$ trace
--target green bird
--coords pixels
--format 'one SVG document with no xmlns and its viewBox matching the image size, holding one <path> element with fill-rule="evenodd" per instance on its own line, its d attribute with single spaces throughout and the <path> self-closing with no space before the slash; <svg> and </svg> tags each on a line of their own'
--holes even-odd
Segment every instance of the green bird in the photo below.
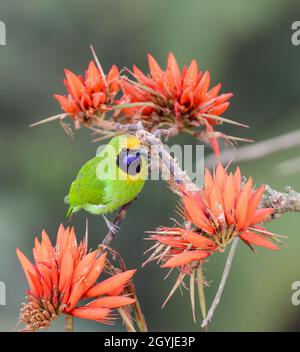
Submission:
<svg viewBox="0 0 300 352">
<path fill-rule="evenodd" d="M 143 148 L 139 139 L 132 135 L 122 135 L 112 138 L 111 140 L 98 155 L 87 162 L 83 165 L 74 181 L 72 182 L 69 193 L 65 198 L 65 202 L 70 205 L 67 214 L 67 219 L 74 213 L 83 209 L 91 214 L 103 216 L 109 229 L 114 232 L 118 229 L 107 219 L 104 214 L 110 213 L 134 199 L 139 194 L 143 187 L 147 176 L 147 150 Z"/>
</svg>

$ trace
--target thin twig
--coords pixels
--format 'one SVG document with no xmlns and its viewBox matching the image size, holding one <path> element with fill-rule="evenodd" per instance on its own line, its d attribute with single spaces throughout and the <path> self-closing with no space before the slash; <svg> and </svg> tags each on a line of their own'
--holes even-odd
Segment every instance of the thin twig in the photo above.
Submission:
<svg viewBox="0 0 300 352">
<path fill-rule="evenodd" d="M 73 316 L 69 315 L 66 315 L 65 320 L 65 331 L 68 332 L 73 332 Z"/>
<path fill-rule="evenodd" d="M 129 208 L 133 201 L 133 200 L 121 207 L 117 214 L 113 223 L 113 225 L 115 225 L 117 230 L 114 232 L 110 230 L 108 232 L 104 238 L 101 245 L 100 244 L 101 248 L 99 249 L 100 255 L 104 250 L 104 248 L 109 247 L 110 244 L 113 239 L 117 234 L 119 230 L 118 229 L 119 226 L 123 220 L 126 216 Z"/>
<path fill-rule="evenodd" d="M 136 332 L 136 330 L 130 317 L 124 308 L 117 308 L 118 312 L 120 315 L 126 328 L 127 332 Z"/>
<path fill-rule="evenodd" d="M 206 305 L 204 289 L 204 279 L 203 275 L 202 264 L 199 264 L 198 268 L 197 269 L 197 279 L 198 295 L 200 308 L 203 320 L 204 319 L 206 318 Z"/>
<path fill-rule="evenodd" d="M 232 262 L 236 251 L 239 239 L 239 237 L 236 237 L 232 242 L 232 244 L 225 266 L 221 281 L 219 286 L 215 297 L 206 317 L 203 321 L 201 325 L 202 328 L 204 328 L 209 324 L 220 301 L 226 282 L 231 269 Z"/>
<path fill-rule="evenodd" d="M 30 125 L 29 127 L 33 127 L 46 123 L 56 120 L 60 120 L 61 122 L 66 116 L 67 118 L 67 114 L 66 113 L 63 113 L 55 115 L 52 116 L 39 121 L 31 124 Z"/>
<path fill-rule="evenodd" d="M 135 301 L 131 306 L 134 312 L 135 318 L 135 320 L 140 332 L 148 332 L 148 329 L 146 320 L 141 308 L 141 306 L 137 296 L 135 286 L 132 281 L 131 282 L 126 289 L 127 292 L 134 297 Z"/>
<path fill-rule="evenodd" d="M 256 160 L 275 153 L 295 147 L 300 145 L 300 129 L 298 130 L 287 133 L 274 137 L 249 145 L 243 146 L 236 149 L 230 148 L 223 150 L 220 154 L 220 160 L 223 164 L 227 164 L 231 161 L 237 163 L 241 161 L 245 161 Z M 206 158 L 205 163 L 206 167 L 210 169 L 214 167 L 217 161 L 214 155 L 210 155 Z"/>
<path fill-rule="evenodd" d="M 124 287 L 124 293 L 130 297 L 134 298 L 135 302 L 131 306 L 134 313 L 134 320 L 140 332 L 148 332 L 147 324 L 146 320 L 142 311 L 141 306 L 138 299 L 135 286 L 132 280 Z M 120 269 L 115 268 L 113 264 L 107 261 L 107 265 L 113 274 L 118 274 L 121 268 L 121 272 L 125 272 L 127 269 L 125 264 L 120 254 L 116 251 L 109 247 L 105 247 L 112 256 L 113 260 L 118 260 Z M 127 312 L 125 307 L 119 309 L 119 312 L 123 319 L 126 326 L 127 331 L 135 331 L 133 323 L 132 314 L 129 309 Z"/>
</svg>

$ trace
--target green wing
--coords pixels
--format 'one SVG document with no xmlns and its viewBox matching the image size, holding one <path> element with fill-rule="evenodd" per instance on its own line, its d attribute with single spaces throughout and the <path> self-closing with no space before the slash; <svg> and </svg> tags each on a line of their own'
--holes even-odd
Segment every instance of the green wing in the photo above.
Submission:
<svg viewBox="0 0 300 352">
<path fill-rule="evenodd" d="M 76 178 L 71 185 L 69 193 L 67 197 L 67 202 L 70 206 L 67 214 L 67 218 L 71 215 L 73 211 L 76 211 L 83 207 L 87 204 L 105 204 L 104 193 L 105 181 L 99 179 L 96 174 L 97 167 L 99 163 L 103 157 L 99 156 L 90 160 L 82 166 Z"/>
</svg>

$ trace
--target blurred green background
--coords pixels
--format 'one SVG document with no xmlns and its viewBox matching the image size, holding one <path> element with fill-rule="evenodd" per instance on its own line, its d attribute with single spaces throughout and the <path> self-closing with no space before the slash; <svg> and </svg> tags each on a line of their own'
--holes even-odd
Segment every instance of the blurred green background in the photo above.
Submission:
<svg viewBox="0 0 300 352">
<path fill-rule="evenodd" d="M 300 1 L 256 0 L 250 2 L 234 0 L 220 1 L 139 0 L 33 1 L 5 0 L 0 4 L 0 19 L 7 24 L 7 45 L 0 47 L 0 74 L 1 80 L 0 109 L 0 158 L 1 162 L 0 185 L 0 278 L 7 286 L 7 306 L 0 306 L 0 331 L 10 331 L 14 328 L 27 284 L 15 254 L 17 246 L 30 256 L 34 238 L 44 227 L 53 239 L 60 222 L 64 222 L 66 209 L 63 199 L 71 182 L 82 164 L 95 154 L 97 144 L 92 144 L 89 132 L 83 129 L 76 131 L 76 139 L 69 138 L 56 122 L 30 129 L 30 123 L 57 113 L 61 110 L 51 94 L 65 92 L 62 81 L 65 66 L 78 73 L 84 71 L 91 57 L 88 44 L 93 44 L 106 70 L 113 63 L 130 67 L 134 63 L 146 70 L 146 53 L 150 52 L 164 65 L 168 51 L 173 51 L 182 66 L 195 57 L 202 68 L 211 70 L 213 83 L 222 82 L 224 91 L 231 91 L 235 94 L 227 116 L 251 126 L 248 130 L 239 128 L 223 129 L 231 134 L 260 140 L 300 128 L 300 48 L 291 44 L 291 23 L 300 19 Z M 209 330 L 214 331 L 275 331 L 300 330 L 300 306 L 296 307 L 291 304 L 291 283 L 300 279 L 299 255 L 300 251 L 300 214 L 289 214 L 267 226 L 272 232 L 288 234 L 287 247 L 278 252 L 263 250 L 256 256 L 244 245 L 240 245 L 222 300 Z M 159 225 L 170 225 L 177 199 L 162 182 L 148 182 L 139 200 L 133 205 L 114 245 L 122 254 L 129 268 L 139 268 L 135 281 L 142 306 L 151 331 L 196 331 L 201 329 L 192 320 L 188 291 L 182 297 L 178 291 L 162 311 L 161 305 L 172 286 L 174 277 L 163 280 L 165 273 L 153 263 L 142 270 L 143 252 L 147 247 L 143 232 Z M 253 176 L 257 184 L 265 182 L 280 190 L 286 185 L 292 185 L 300 191 L 300 171 L 283 175 L 276 167 L 280 162 L 299 156 L 300 147 L 256 161 L 241 165 L 244 174 Z M 207 266 L 206 276 L 211 285 L 206 291 L 208 304 L 212 299 L 221 276 L 226 254 L 213 256 Z M 90 217 L 90 246 L 94 248 L 104 235 L 106 229 L 102 219 Z M 123 330 L 122 323 L 109 327 L 90 322 L 76 320 L 75 329 L 86 331 Z M 86 214 L 80 213 L 73 219 L 78 235 L 83 235 Z M 63 330 L 63 319 L 51 326 L 53 331 Z M 180 137 L 171 142 L 194 143 L 187 137 Z"/>
</svg>

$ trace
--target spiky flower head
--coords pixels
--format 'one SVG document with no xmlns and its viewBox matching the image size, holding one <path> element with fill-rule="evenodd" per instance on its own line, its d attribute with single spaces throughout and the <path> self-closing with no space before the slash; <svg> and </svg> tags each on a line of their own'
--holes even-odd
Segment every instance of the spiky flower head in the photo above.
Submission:
<svg viewBox="0 0 300 352">
<path fill-rule="evenodd" d="M 120 89 L 120 82 L 119 71 L 116 65 L 113 65 L 106 76 L 105 76 L 101 67 L 92 60 L 89 64 L 84 79 L 79 75 L 75 74 L 66 68 L 65 73 L 66 77 L 64 83 L 68 91 L 68 96 L 60 95 L 54 95 L 60 104 L 65 113 L 74 119 L 78 126 L 83 123 L 88 123 L 92 124 L 94 120 L 101 117 L 101 114 L 109 110 L 114 98 Z"/>
<path fill-rule="evenodd" d="M 215 133 L 213 126 L 218 125 L 223 122 L 230 122 L 230 120 L 223 119 L 221 116 L 228 108 L 230 104 L 229 101 L 233 94 L 229 93 L 219 94 L 221 87 L 220 83 L 210 89 L 210 73 L 199 71 L 197 62 L 194 59 L 187 68 L 185 65 L 181 71 L 173 53 L 169 53 L 166 69 L 164 71 L 151 54 L 148 55 L 148 59 L 150 74 L 149 76 L 145 75 L 137 66 L 133 65 L 133 74 L 137 82 L 132 81 L 124 78 L 122 82 L 124 94 L 121 101 L 138 105 L 122 109 L 129 121 L 140 119 L 148 130 L 153 131 L 159 128 L 172 128 L 178 133 L 182 131 L 192 133 L 201 138 L 209 140 L 216 154 L 220 154 L 217 141 L 217 137 L 225 137 L 225 135 Z M 194 129 L 199 126 L 203 127 L 199 132 Z M 143 108 L 142 102 L 146 103 Z"/>
<path fill-rule="evenodd" d="M 279 249 L 271 240 L 280 242 L 275 234 L 268 232 L 265 228 L 261 227 L 260 223 L 265 222 L 274 212 L 274 208 L 265 208 L 260 205 L 265 188 L 262 184 L 258 189 L 254 189 L 252 177 L 242 180 L 241 173 L 238 167 L 234 173 L 227 173 L 223 166 L 219 163 L 213 175 L 207 169 L 205 170 L 204 187 L 198 192 L 188 192 L 183 189 L 182 194 L 182 208 L 184 216 L 193 224 L 198 232 L 214 241 L 220 251 L 223 251 L 226 246 L 237 236 L 244 242 L 252 248 L 252 245 L 256 246 L 260 246 L 275 250 Z"/>
<path fill-rule="evenodd" d="M 57 319 L 60 314 L 70 315 L 103 323 L 112 323 L 113 319 L 111 314 L 113 309 L 133 304 L 135 300 L 123 294 L 124 287 L 129 283 L 136 270 L 129 270 L 112 276 L 100 282 L 97 281 L 106 264 L 106 252 L 98 257 L 98 250 L 87 253 L 87 237 L 77 245 L 74 229 L 65 228 L 61 225 L 57 234 L 56 244 L 53 246 L 47 234 L 43 230 L 41 242 L 36 238 L 33 250 L 34 264 L 17 248 L 17 255 L 25 273 L 29 286 L 27 302 L 23 304 L 20 314 L 20 321 L 25 324 L 25 331 L 32 331 L 48 327 L 53 319 Z"/>
<path fill-rule="evenodd" d="M 253 186 L 253 182 L 251 177 L 246 180 L 242 180 L 241 173 L 238 167 L 234 173 L 228 173 L 220 163 L 213 174 L 206 170 L 203 188 L 196 191 L 189 191 L 181 186 L 181 214 L 185 221 L 184 226 L 170 227 L 162 227 L 155 230 L 149 239 L 155 242 L 151 249 L 152 253 L 145 263 L 156 260 L 160 263 L 163 268 L 178 268 L 181 273 L 177 282 L 182 283 L 184 275 L 193 275 L 206 258 L 216 252 L 223 252 L 226 247 L 237 236 L 255 252 L 254 246 L 259 246 L 274 250 L 279 250 L 278 246 L 272 242 L 282 243 L 276 235 L 266 230 L 260 223 L 265 222 L 274 212 L 274 208 L 265 208 L 261 206 L 261 202 L 265 186 L 260 186 L 257 190 Z"/>
</svg>

